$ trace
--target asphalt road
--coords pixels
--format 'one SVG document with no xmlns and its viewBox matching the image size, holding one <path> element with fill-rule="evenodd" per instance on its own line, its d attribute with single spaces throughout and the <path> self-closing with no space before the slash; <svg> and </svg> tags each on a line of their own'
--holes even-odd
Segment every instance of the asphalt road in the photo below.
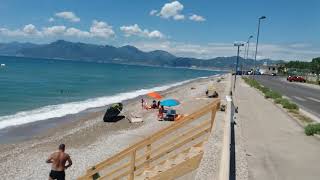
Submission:
<svg viewBox="0 0 320 180">
<path fill-rule="evenodd" d="M 317 117 L 319 121 L 320 117 L 320 87 L 315 87 L 308 85 L 296 82 L 288 82 L 284 77 L 264 76 L 256 76 L 256 79 L 263 85 L 272 89 L 273 90 L 278 92 L 282 94 L 290 99 L 297 104 L 304 110 L 308 112 Z"/>
<path fill-rule="evenodd" d="M 267 100 L 259 93 L 254 89 L 245 84 L 241 79 L 237 86 L 236 93 L 236 106 L 238 106 L 239 112 L 237 115 L 236 121 L 241 129 L 242 136 L 241 138 L 244 142 L 246 150 L 246 157 L 248 164 L 248 180 L 319 180 L 320 174 L 319 164 L 320 160 L 320 140 L 311 136 L 306 136 L 303 129 L 286 113 L 271 102 Z M 242 168 L 246 166 L 241 166 Z"/>
</svg>

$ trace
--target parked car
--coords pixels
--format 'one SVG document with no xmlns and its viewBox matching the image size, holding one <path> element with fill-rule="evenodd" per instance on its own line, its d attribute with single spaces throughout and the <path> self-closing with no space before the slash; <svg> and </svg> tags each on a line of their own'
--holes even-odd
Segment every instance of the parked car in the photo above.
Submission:
<svg viewBox="0 0 320 180">
<path fill-rule="evenodd" d="M 306 82 L 306 80 L 301 76 L 288 76 L 287 79 L 287 81 L 292 82 Z"/>
<path fill-rule="evenodd" d="M 277 74 L 276 73 L 272 73 L 271 76 L 277 76 Z"/>
</svg>

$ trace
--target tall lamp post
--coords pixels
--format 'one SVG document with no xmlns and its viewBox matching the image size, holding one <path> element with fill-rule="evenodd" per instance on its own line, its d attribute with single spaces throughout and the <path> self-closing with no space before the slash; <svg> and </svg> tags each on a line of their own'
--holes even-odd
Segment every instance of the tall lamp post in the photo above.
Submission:
<svg viewBox="0 0 320 180">
<path fill-rule="evenodd" d="M 256 59 L 258 47 L 259 38 L 260 28 L 260 24 L 261 20 L 267 18 L 265 16 L 261 16 L 258 20 L 258 29 L 256 43 L 255 57 L 254 62 L 254 67 L 253 78 L 256 72 Z"/>
<path fill-rule="evenodd" d="M 244 60 L 247 60 L 248 59 L 248 55 L 250 46 L 250 39 L 254 37 L 251 35 L 248 37 L 248 39 L 246 43 L 244 54 Z M 243 62 L 242 65 L 243 67 Z"/>
<path fill-rule="evenodd" d="M 254 38 L 253 37 L 251 34 L 248 38 L 247 45 L 246 54 L 245 58 L 247 61 L 248 57 L 249 50 L 250 44 L 250 39 Z"/>
<path fill-rule="evenodd" d="M 234 46 L 237 46 L 237 60 L 235 68 L 235 72 L 234 85 L 233 89 L 235 90 L 236 80 L 237 73 L 239 61 L 239 58 L 240 46 L 244 46 L 244 43 L 242 42 L 236 42 L 235 41 Z"/>
</svg>

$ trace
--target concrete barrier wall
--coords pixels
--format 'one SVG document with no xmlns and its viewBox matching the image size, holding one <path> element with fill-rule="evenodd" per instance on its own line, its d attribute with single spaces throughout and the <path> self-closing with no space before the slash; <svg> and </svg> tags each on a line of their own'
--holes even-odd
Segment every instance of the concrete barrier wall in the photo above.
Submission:
<svg viewBox="0 0 320 180">
<path fill-rule="evenodd" d="M 231 97 L 227 96 L 225 99 L 221 99 L 221 104 L 226 104 L 226 111 L 217 113 L 216 120 L 216 127 L 212 129 L 214 130 L 209 137 L 204 150 L 204 154 L 196 174 L 195 179 L 198 180 L 229 180 L 230 153 L 230 135 L 231 127 L 230 129 L 231 115 Z M 226 90 L 225 94 L 229 94 L 231 90 L 231 75 L 228 75 L 227 78 Z"/>
</svg>

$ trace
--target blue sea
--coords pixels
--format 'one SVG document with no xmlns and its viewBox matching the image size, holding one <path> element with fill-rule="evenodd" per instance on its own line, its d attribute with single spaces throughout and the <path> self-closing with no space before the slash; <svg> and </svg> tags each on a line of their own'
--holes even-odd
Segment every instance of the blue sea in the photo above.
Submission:
<svg viewBox="0 0 320 180">
<path fill-rule="evenodd" d="M 0 68 L 0 129 L 23 124 L 55 118 L 62 117 L 71 114 L 75 114 L 90 108 L 101 107 L 109 104 L 134 98 L 154 90 L 159 91 L 182 84 L 196 78 L 211 76 L 222 72 L 213 71 L 157 67 L 100 63 L 59 60 L 42 59 L 15 57 L 7 57 L 1 56 L 0 63 L 6 65 Z"/>
</svg>

